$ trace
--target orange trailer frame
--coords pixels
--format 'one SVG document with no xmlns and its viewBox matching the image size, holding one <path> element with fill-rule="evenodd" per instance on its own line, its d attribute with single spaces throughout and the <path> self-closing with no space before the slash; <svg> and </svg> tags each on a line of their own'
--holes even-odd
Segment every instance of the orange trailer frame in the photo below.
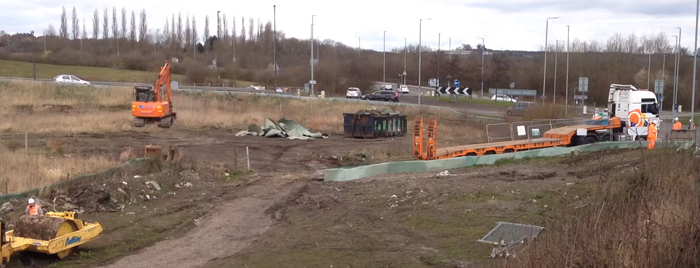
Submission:
<svg viewBox="0 0 700 268">
<path fill-rule="evenodd" d="M 465 156 L 477 156 L 508 153 L 522 151 L 560 146 L 570 146 L 578 144 L 573 140 L 577 137 L 577 130 L 582 128 L 586 129 L 589 134 L 601 130 L 606 130 L 617 129 L 621 127 L 621 123 L 620 119 L 615 117 L 610 119 L 608 125 L 577 125 L 554 128 L 544 133 L 543 138 L 533 138 L 525 140 L 516 140 L 455 146 L 442 148 L 438 148 L 437 143 L 437 118 L 433 117 L 429 117 L 425 136 L 424 131 L 425 125 L 423 116 L 417 116 L 414 123 L 414 132 L 413 153 L 416 158 L 420 160 L 425 160 L 444 159 Z M 583 136 L 583 142 L 588 141 L 587 136 Z M 423 139 L 427 137 L 427 141 Z M 598 141 L 596 137 L 595 142 Z"/>
</svg>

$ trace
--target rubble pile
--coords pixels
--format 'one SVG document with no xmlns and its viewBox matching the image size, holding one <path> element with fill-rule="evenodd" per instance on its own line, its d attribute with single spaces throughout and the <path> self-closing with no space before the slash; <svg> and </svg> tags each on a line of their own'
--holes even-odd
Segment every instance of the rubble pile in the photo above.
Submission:
<svg viewBox="0 0 700 268">
<path fill-rule="evenodd" d="M 292 140 L 301 139 L 305 140 L 312 139 L 316 139 L 329 138 L 328 134 L 317 132 L 312 132 L 303 126 L 294 121 L 283 118 L 276 122 L 267 117 L 262 128 L 253 124 L 249 126 L 247 130 L 241 131 L 234 135 L 241 137 L 249 135 L 253 136 L 276 137 L 283 137 Z"/>
</svg>

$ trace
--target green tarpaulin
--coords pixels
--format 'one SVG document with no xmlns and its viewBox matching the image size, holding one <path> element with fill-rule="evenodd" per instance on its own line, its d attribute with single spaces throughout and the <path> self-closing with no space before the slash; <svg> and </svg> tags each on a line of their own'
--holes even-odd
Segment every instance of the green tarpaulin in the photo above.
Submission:
<svg viewBox="0 0 700 268">
<path fill-rule="evenodd" d="M 242 131 L 236 134 L 236 136 L 244 136 L 248 135 L 270 137 L 283 137 L 289 139 L 315 139 L 328 138 L 328 135 L 320 132 L 312 132 L 303 126 L 292 120 L 283 118 L 276 122 L 269 118 L 266 118 L 265 122 L 262 128 L 255 125 L 250 125 L 247 130 Z"/>
</svg>

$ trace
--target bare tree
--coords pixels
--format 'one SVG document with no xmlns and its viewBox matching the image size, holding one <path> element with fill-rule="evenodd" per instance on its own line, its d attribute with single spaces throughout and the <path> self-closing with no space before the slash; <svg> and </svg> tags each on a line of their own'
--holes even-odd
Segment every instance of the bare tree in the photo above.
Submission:
<svg viewBox="0 0 700 268">
<path fill-rule="evenodd" d="M 245 19 L 243 16 L 241 19 L 241 35 L 240 33 L 241 38 L 240 38 L 242 43 L 245 43 L 246 41 L 246 32 L 245 23 Z"/>
<path fill-rule="evenodd" d="M 113 12 L 112 23 L 112 30 L 113 38 L 118 40 L 123 36 L 120 34 L 119 27 L 117 14 L 117 10 L 116 7 L 113 7 L 112 14 Z"/>
<path fill-rule="evenodd" d="M 229 43 L 225 41 L 227 41 L 229 37 L 228 26 L 227 18 L 225 12 L 222 16 L 223 26 L 223 39 L 224 43 Z"/>
<path fill-rule="evenodd" d="M 87 34 L 85 20 L 83 17 L 82 32 L 81 39 L 87 39 Z"/>
<path fill-rule="evenodd" d="M 77 12 L 75 7 L 73 7 L 72 12 L 72 38 L 75 40 L 79 38 L 80 34 L 80 30 L 78 17 Z"/>
<path fill-rule="evenodd" d="M 195 17 L 193 15 L 192 20 L 192 44 L 195 45 L 197 43 L 198 39 L 197 34 L 198 36 L 198 34 Z"/>
<path fill-rule="evenodd" d="M 162 33 L 163 37 L 162 41 L 165 42 L 169 42 L 170 40 L 170 31 L 169 26 L 170 28 L 169 21 L 169 20 L 166 16 L 166 21 L 164 27 L 163 26 L 163 31 Z"/>
<path fill-rule="evenodd" d="M 177 39 L 178 47 L 181 47 L 184 42 L 183 41 L 183 24 L 181 16 L 181 13 L 178 14 L 177 27 Z"/>
<path fill-rule="evenodd" d="M 139 33 L 139 42 L 144 42 L 147 38 L 148 34 L 147 17 L 145 10 L 143 8 L 140 14 Z"/>
<path fill-rule="evenodd" d="M 131 42 L 135 42 L 137 37 L 136 28 L 137 28 L 136 24 L 135 13 L 132 9 L 130 21 L 131 22 L 130 27 L 129 35 L 129 39 Z"/>
<path fill-rule="evenodd" d="M 124 8 L 122 8 L 121 13 L 121 29 L 120 38 L 126 38 L 127 36 L 127 10 Z"/>
<path fill-rule="evenodd" d="M 104 8 L 103 19 L 103 23 L 102 27 L 103 29 L 102 36 L 104 40 L 107 40 L 109 36 L 109 25 L 108 12 L 108 8 Z"/>
<path fill-rule="evenodd" d="M 191 47 L 192 41 L 191 28 L 189 14 L 187 14 L 186 17 L 185 29 L 184 38 L 185 39 L 184 44 L 187 49 L 188 49 Z"/>
<path fill-rule="evenodd" d="M 51 24 L 50 23 L 48 27 L 45 31 L 44 34 L 47 36 L 56 36 L 56 31 L 55 27 Z"/>
<path fill-rule="evenodd" d="M 59 34 L 60 38 L 64 39 L 68 39 L 68 31 L 67 18 L 65 6 L 64 6 L 62 11 L 61 18 L 61 22 L 59 30 Z"/>
<path fill-rule="evenodd" d="M 170 27 L 171 33 L 171 42 L 177 42 L 177 34 L 176 30 L 175 17 L 174 12 L 171 16 L 171 29 Z"/>
<path fill-rule="evenodd" d="M 99 13 L 98 9 L 95 9 L 93 16 L 93 39 L 98 39 L 99 35 Z"/>
<path fill-rule="evenodd" d="M 206 43 L 209 38 L 209 17 L 207 14 L 205 17 L 204 27 L 203 40 L 204 44 L 206 44 Z"/>
<path fill-rule="evenodd" d="M 254 18 L 250 17 L 249 20 L 248 25 L 249 23 L 249 29 L 248 36 L 251 42 L 252 41 L 254 43 L 256 42 L 254 32 L 254 25 L 255 21 Z"/>
</svg>

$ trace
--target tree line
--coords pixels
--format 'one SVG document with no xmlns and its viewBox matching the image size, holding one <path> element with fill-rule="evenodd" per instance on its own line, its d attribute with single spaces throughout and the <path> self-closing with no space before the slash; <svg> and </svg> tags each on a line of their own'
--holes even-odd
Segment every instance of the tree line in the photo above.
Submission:
<svg viewBox="0 0 700 268">
<path fill-rule="evenodd" d="M 104 67 L 151 71 L 157 71 L 165 59 L 178 58 L 180 62 L 173 66 L 173 72 L 186 75 L 188 82 L 217 84 L 223 79 L 251 81 L 271 86 L 275 80 L 273 64 L 273 43 L 277 41 L 278 86 L 301 86 L 310 80 L 310 53 L 311 40 L 288 37 L 281 31 L 274 32 L 271 21 L 263 22 L 259 19 L 240 17 L 227 18 L 226 13 L 214 16 L 212 22 L 209 16 L 204 16 L 203 27 L 199 29 L 196 17 L 180 13 L 169 16 L 160 28 L 150 26 L 145 9 L 138 12 L 114 8 L 93 11 L 92 32 L 88 35 L 85 22 L 79 20 L 74 7 L 69 21 L 64 7 L 57 31 L 51 23 L 42 35 L 10 42 L 0 42 L 0 58 L 31 61 L 31 52 L 43 53 L 37 60 L 45 63 Z M 687 48 L 677 49 L 665 34 L 643 36 L 615 34 L 606 41 L 588 41 L 575 39 L 570 42 L 569 98 L 574 94 L 579 77 L 589 77 L 588 102 L 604 103 L 607 99 L 607 90 L 611 83 L 634 84 L 642 89 L 647 87 L 646 74 L 651 53 L 651 88 L 655 79 L 665 79 L 668 100 L 673 84 L 675 52 L 680 51 L 679 88 L 679 101 L 688 107 L 692 75 L 692 59 Z M 512 81 L 519 89 L 536 89 L 540 95 L 542 90 L 544 57 L 542 51 L 498 51 L 486 48 L 482 67 L 482 45 L 463 44 L 452 51 L 437 51 L 423 46 L 422 84 L 427 87 L 429 78 L 439 78 L 443 87 L 455 79 L 479 92 L 482 81 L 485 93 L 490 88 L 507 88 Z M 382 52 L 356 48 L 331 40 L 314 40 L 314 56 L 317 60 L 314 76 L 319 90 L 341 93 L 349 86 L 370 87 L 371 82 L 384 80 Z M 389 50 L 386 59 L 386 83 L 399 83 L 405 70 L 408 84 L 418 84 L 418 46 L 410 45 Z M 565 94 L 566 67 L 566 42 L 548 44 L 546 95 L 551 97 L 556 88 L 557 100 L 562 101 Z M 207 68 L 215 58 L 218 68 Z"/>
</svg>

